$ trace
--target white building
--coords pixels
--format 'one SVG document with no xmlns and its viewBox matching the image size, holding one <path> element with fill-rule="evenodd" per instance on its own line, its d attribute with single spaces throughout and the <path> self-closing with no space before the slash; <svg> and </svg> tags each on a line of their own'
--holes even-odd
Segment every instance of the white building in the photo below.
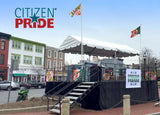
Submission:
<svg viewBox="0 0 160 115">
<path fill-rule="evenodd" d="M 45 47 L 46 45 L 42 43 L 37 42 L 24 39 L 11 36 L 9 43 L 9 50 L 8 59 L 9 73 L 8 74 L 9 78 L 7 79 L 11 80 L 11 76 L 13 81 L 24 82 L 34 80 L 45 81 L 45 76 L 44 61 Z M 13 78 L 10 73 L 12 72 L 11 68 L 11 60 L 18 60 L 13 62 L 18 62 L 17 64 L 15 63 L 13 65 Z M 18 65 L 19 67 L 19 69 L 16 69 L 15 66 Z"/>
</svg>

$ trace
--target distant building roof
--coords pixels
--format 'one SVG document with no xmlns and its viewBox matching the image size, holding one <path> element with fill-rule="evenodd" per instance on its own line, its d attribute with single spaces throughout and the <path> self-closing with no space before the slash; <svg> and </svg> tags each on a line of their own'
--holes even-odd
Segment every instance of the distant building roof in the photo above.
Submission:
<svg viewBox="0 0 160 115">
<path fill-rule="evenodd" d="M 9 40 L 9 39 L 11 36 L 12 35 L 0 32 L 0 38 L 6 39 Z"/>
<path fill-rule="evenodd" d="M 46 46 L 46 44 L 34 41 L 25 39 L 12 36 L 11 37 L 10 39 L 15 40 L 23 41 L 24 42 L 33 43 L 39 45 Z"/>
<path fill-rule="evenodd" d="M 56 50 L 60 50 L 59 49 L 51 46 L 46 46 L 46 49 Z"/>
</svg>

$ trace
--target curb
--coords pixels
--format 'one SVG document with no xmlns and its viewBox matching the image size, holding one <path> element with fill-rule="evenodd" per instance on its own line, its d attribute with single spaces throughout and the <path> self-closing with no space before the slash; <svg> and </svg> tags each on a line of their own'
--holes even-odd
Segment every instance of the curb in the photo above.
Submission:
<svg viewBox="0 0 160 115">
<path fill-rule="evenodd" d="M 37 112 L 42 111 L 47 111 L 47 105 L 43 105 L 45 106 L 39 106 L 31 107 L 19 108 L 5 109 L 0 109 L 0 114 L 4 114 L 13 113 L 26 112 L 35 112 L 39 111 Z"/>
<path fill-rule="evenodd" d="M 156 112 L 158 113 L 154 113 L 146 114 L 147 115 L 160 115 L 160 112 Z"/>
</svg>

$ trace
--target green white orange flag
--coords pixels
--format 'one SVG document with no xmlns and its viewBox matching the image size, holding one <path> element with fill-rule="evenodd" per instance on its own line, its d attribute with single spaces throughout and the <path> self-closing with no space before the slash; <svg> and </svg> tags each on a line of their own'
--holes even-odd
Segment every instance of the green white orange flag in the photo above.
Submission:
<svg viewBox="0 0 160 115">
<path fill-rule="evenodd" d="M 137 35 L 138 34 L 140 34 L 140 25 L 139 27 L 132 31 L 131 32 L 131 38 Z"/>
<path fill-rule="evenodd" d="M 69 14 L 73 17 L 74 15 L 78 15 L 76 16 L 81 15 L 81 4 L 79 5 L 74 9 L 76 10 L 72 10 Z"/>
</svg>

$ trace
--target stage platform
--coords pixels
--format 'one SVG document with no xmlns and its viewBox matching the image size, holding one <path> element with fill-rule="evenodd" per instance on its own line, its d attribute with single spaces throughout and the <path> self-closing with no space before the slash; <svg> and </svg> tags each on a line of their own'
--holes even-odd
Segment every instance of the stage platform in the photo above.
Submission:
<svg viewBox="0 0 160 115">
<path fill-rule="evenodd" d="M 108 109 L 112 107 L 117 104 L 123 100 L 123 95 L 126 94 L 130 94 L 131 96 L 131 104 L 138 104 L 145 103 L 151 101 L 155 101 L 159 100 L 158 90 L 157 81 L 142 81 L 141 84 L 141 88 L 130 88 L 126 89 L 125 86 L 125 81 L 103 81 L 99 82 L 96 83 L 98 83 L 96 87 L 84 98 L 79 102 L 81 103 L 83 108 L 98 110 Z M 61 87 L 57 87 L 55 90 L 51 91 L 50 91 L 50 90 L 62 82 L 47 82 L 46 87 L 46 91 L 44 92 L 49 92 L 48 94 L 51 95 L 55 93 L 58 89 L 62 88 L 62 85 Z M 73 84 L 65 90 L 60 93 L 60 95 L 64 95 L 69 91 L 73 89 L 73 87 L 74 87 L 80 83 L 78 82 L 65 82 L 64 85 L 69 84 Z M 124 104 L 122 103 L 117 106 L 121 106 Z"/>
</svg>

